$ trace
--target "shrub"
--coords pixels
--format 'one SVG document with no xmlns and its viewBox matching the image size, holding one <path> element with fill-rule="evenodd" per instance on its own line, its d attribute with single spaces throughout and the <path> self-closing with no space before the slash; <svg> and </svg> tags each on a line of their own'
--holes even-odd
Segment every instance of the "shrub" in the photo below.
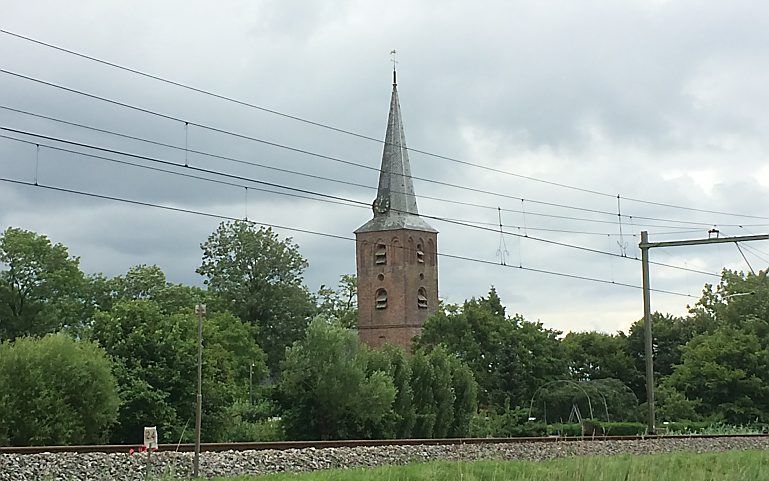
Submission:
<svg viewBox="0 0 769 481">
<path fill-rule="evenodd" d="M 604 429 L 606 436 L 628 436 L 641 435 L 647 433 L 647 425 L 643 423 L 633 422 L 609 422 L 605 423 L 600 423 Z"/>
<path fill-rule="evenodd" d="M 547 426 L 547 435 L 554 435 L 572 437 L 577 437 L 582 435 L 582 425 L 579 423 L 556 423 Z"/>
<path fill-rule="evenodd" d="M 41 339 L 31 338 L 19 338 L 13 343 L 0 344 L 0 441 L 12 445 L 81 444 L 97 443 L 106 441 L 108 430 L 117 418 L 119 401 L 115 379 L 111 372 L 112 365 L 103 350 L 89 341 L 76 341 L 63 335 L 49 335 Z"/>
<path fill-rule="evenodd" d="M 544 436 L 547 432 L 547 428 L 545 424 L 541 422 L 533 422 L 528 420 L 528 411 L 521 408 L 512 409 L 508 408 L 500 413 L 496 413 L 492 411 L 483 411 L 474 415 L 470 423 L 470 430 L 469 432 L 471 437 L 529 437 Z"/>
</svg>

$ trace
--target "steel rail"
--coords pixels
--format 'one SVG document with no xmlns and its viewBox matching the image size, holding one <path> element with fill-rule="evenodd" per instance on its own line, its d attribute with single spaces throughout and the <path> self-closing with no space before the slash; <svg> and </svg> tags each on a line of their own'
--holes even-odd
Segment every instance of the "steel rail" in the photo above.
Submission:
<svg viewBox="0 0 769 481">
<path fill-rule="evenodd" d="M 304 441 L 253 442 L 213 443 L 201 443 L 201 452 L 241 451 L 258 450 L 284 450 L 313 448 L 317 449 L 332 448 L 390 446 L 487 444 L 511 444 L 590 441 L 589 442 L 617 441 L 728 438 L 768 438 L 769 434 L 695 434 L 693 435 L 653 435 L 647 436 L 639 435 L 617 436 L 553 436 L 531 437 L 487 438 L 404 439 L 372 440 L 326 440 Z M 73 445 L 71 446 L 32 446 L 0 447 L 0 455 L 7 454 L 74 453 L 123 453 L 128 454 L 131 450 L 138 451 L 141 445 Z M 182 444 L 159 444 L 158 451 L 165 452 L 194 452 L 195 443 L 184 443 Z"/>
</svg>

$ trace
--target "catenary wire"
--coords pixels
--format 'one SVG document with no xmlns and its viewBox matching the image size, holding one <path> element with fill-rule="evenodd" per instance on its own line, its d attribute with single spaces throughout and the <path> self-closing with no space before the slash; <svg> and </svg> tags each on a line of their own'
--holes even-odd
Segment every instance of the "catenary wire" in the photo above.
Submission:
<svg viewBox="0 0 769 481">
<path fill-rule="evenodd" d="M 224 220 L 247 222 L 251 224 L 269 227 L 284 230 L 356 242 L 356 238 L 312 230 L 244 219 L 191 209 L 170 206 L 106 195 L 40 184 L 35 184 L 30 182 L 0 177 L 0 181 L 15 184 L 101 199 L 141 206 L 156 208 L 182 213 L 197 215 Z M 515 265 L 503 265 L 497 262 L 466 256 L 435 252 L 438 256 L 460 260 L 515 269 L 568 278 L 637 289 L 642 287 L 632 284 L 619 282 L 579 275 Z M 660 289 L 650 289 L 655 292 L 691 298 L 697 298 L 690 294 Z"/>
<path fill-rule="evenodd" d="M 12 76 L 90 98 L 176 122 L 247 140 L 257 142 L 265 145 L 344 164 L 368 170 L 380 172 L 378 168 L 355 162 L 286 145 L 208 125 L 189 121 L 173 116 L 105 97 L 93 94 L 87 92 L 0 68 L 0 73 Z M 506 194 L 492 192 L 420 177 L 403 175 L 404 177 L 454 188 L 521 201 L 524 199 Z M 583 208 L 568 205 L 530 199 L 525 199 L 529 202 L 556 207 L 594 213 L 604 215 L 616 216 L 615 213 L 595 209 Z M 647 220 L 661 220 L 656 218 Z M 685 221 L 681 223 L 690 223 Z"/>
<path fill-rule="evenodd" d="M 267 189 L 186 173 L 161 168 L 93 154 L 17 138 L 0 134 L 0 138 L 15 141 L 48 149 L 103 160 L 114 163 L 131 166 L 147 170 L 175 175 L 213 183 L 279 195 L 359 208 L 368 209 L 368 205 L 352 204 L 345 201 L 339 201 L 296 194 Z M 572 230 L 527 226 L 528 230 L 538 231 L 614 237 L 620 235 L 615 233 Z M 500 223 L 488 222 L 482 222 L 473 220 L 452 218 L 445 218 L 450 221 L 484 225 L 498 226 Z M 700 230 L 684 230 L 680 231 L 650 233 L 652 235 L 663 235 L 700 232 Z M 501 223 L 503 227 L 522 229 L 519 225 Z"/>
<path fill-rule="evenodd" d="M 316 201 L 333 204 L 349 206 L 368 210 L 368 206 L 344 202 L 267 189 L 186 173 L 127 161 L 59 147 L 48 144 L 21 139 L 0 134 L 0 138 L 57 151 L 103 160 L 110 162 L 173 175 L 200 180 L 217 184 L 246 189 L 273 194 Z M 618 236 L 614 233 L 581 231 L 527 226 L 528 230 L 601 236 Z M 487 222 L 482 222 L 466 219 L 446 218 L 446 220 L 466 223 L 497 226 L 499 223 Z M 686 230 L 682 231 L 656 233 L 656 235 L 697 232 L 700 230 Z M 502 227 L 516 228 L 521 229 L 516 225 L 503 223 Z"/>
<path fill-rule="evenodd" d="M 61 85 L 3 69 L 0 69 L 0 73 L 6 74 L 69 92 L 84 96 L 173 121 L 227 135 L 298 153 L 365 169 L 380 172 L 380 169 L 348 160 L 282 144 L 235 132 L 195 122 L 187 121 L 183 119 L 126 103 Z M 526 199 L 498 192 L 484 190 L 412 175 L 404 175 L 403 177 L 462 190 L 466 190 L 478 193 L 554 207 L 580 211 L 616 217 L 618 213 L 534 199 Z M 711 225 L 718 224 L 711 222 L 707 223 L 624 214 L 620 214 L 622 217 L 694 225 Z M 753 216 L 743 216 L 761 219 L 769 219 L 769 217 Z"/>
<path fill-rule="evenodd" d="M 369 206 L 366 202 L 309 190 L 255 179 L 247 177 L 189 165 L 182 166 L 170 161 L 123 151 L 88 144 L 6 127 L 0 125 L 0 130 L 3 130 L 76 146 L 149 161 L 166 165 L 199 171 L 204 173 L 222 176 L 228 178 L 247 181 L 300 193 L 313 195 L 334 200 Z M 521 238 L 531 239 L 535 241 L 588 252 L 632 260 L 640 262 L 640 258 L 627 256 L 573 244 L 507 231 L 501 231 L 501 233 Z M 491 232 L 500 233 L 497 229 L 449 220 L 442 217 L 425 214 L 419 216 L 429 219 Z M 718 274 L 700 270 L 650 261 L 651 264 L 717 277 L 721 276 Z"/>
<path fill-rule="evenodd" d="M 322 202 L 339 205 L 343 205 L 362 208 L 367 208 L 367 206 L 356 204 L 352 204 L 346 201 L 341 201 L 315 197 L 293 193 L 284 192 L 262 188 L 206 177 L 196 175 L 185 172 L 180 172 L 127 161 L 64 148 L 32 141 L 17 138 L 4 135 L 0 135 L 0 138 L 19 142 L 49 149 L 102 160 L 123 165 L 133 166 L 138 168 L 180 176 L 213 183 L 273 194 Z"/>
<path fill-rule="evenodd" d="M 201 94 L 289 119 L 336 132 L 379 143 L 386 144 L 386 141 L 346 129 L 344 129 L 265 107 L 252 103 L 169 79 L 79 52 L 63 47 L 4 29 L 0 29 L 1 33 L 26 41 L 118 69 Z M 571 185 L 525 175 L 451 157 L 423 150 L 405 147 L 409 151 L 457 163 L 536 182 L 596 195 L 614 198 L 615 194 Z M 624 200 L 640 203 L 698 212 L 747 218 L 769 219 L 766 217 L 717 211 L 623 196 Z"/>
<path fill-rule="evenodd" d="M 4 135 L 0 135 L 0 138 L 19 142 L 49 149 L 102 160 L 123 165 L 195 179 L 228 186 L 241 188 L 273 194 L 316 201 L 333 204 L 367 209 L 370 207 L 364 205 L 313 197 L 267 189 L 186 173 L 136 163 L 69 149 Z M 617 237 L 620 234 L 602 232 L 584 231 L 527 226 L 528 230 L 550 232 Z M 478 221 L 465 219 L 447 218 L 445 220 L 467 223 L 498 226 L 499 223 Z M 699 232 L 702 230 L 689 230 L 649 233 L 653 235 L 664 235 Z M 501 223 L 503 227 L 522 229 L 519 225 Z M 630 234 L 635 237 L 638 235 Z"/>
<path fill-rule="evenodd" d="M 159 146 L 204 156 L 257 167 L 330 182 L 374 190 L 378 188 L 355 182 L 341 180 L 268 165 L 233 157 L 197 150 L 101 128 L 15 108 L 0 104 L 0 109 L 80 128 Z M 497 210 L 501 207 L 460 201 L 433 196 L 421 195 L 397 191 L 402 194 L 435 201 L 493 210 Z M 617 221 L 610 221 L 569 216 L 561 216 L 533 211 L 526 211 L 526 214 L 588 222 L 604 223 L 614 225 Z M 654 224 L 641 224 L 635 223 L 634 225 L 644 227 L 667 228 L 680 229 L 681 226 L 674 226 Z M 506 212 L 521 213 L 524 211 L 506 208 L 500 208 Z M 704 227 L 711 227 L 715 224 L 707 223 L 698 223 Z M 769 224 L 751 224 L 755 226 L 765 226 Z M 718 224 L 737 226 L 737 224 Z M 631 221 L 633 216 L 629 215 Z"/>
<path fill-rule="evenodd" d="M 0 138 L 57 151 L 103 160 L 110 162 L 173 175 L 224 185 L 273 194 L 322 202 L 339 205 L 349 206 L 368 210 L 370 206 L 302 195 L 261 188 L 192 174 L 185 172 L 181 172 L 98 155 L 64 148 L 48 144 L 21 139 L 1 134 Z M 580 231 L 534 227 L 527 227 L 528 230 L 551 232 L 579 234 L 601 236 L 614 236 L 619 235 L 613 233 Z M 465 219 L 446 218 L 450 221 L 486 225 L 500 225 L 497 223 L 488 223 Z M 690 230 L 673 232 L 663 232 L 665 234 L 693 232 Z M 521 228 L 516 225 L 503 224 L 502 227 Z"/>
<path fill-rule="evenodd" d="M 762 256 L 766 255 L 765 253 L 749 246 L 743 244 L 742 248 L 744 248 L 754 256 L 763 262 L 766 262 L 769 266 L 769 260 L 768 258 Z"/>
</svg>

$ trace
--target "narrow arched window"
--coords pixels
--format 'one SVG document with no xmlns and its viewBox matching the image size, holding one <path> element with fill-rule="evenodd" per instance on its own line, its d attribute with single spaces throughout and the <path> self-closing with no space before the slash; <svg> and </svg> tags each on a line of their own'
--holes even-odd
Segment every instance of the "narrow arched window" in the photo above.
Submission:
<svg viewBox="0 0 769 481">
<path fill-rule="evenodd" d="M 424 287 L 420 287 L 418 290 L 418 294 L 417 298 L 418 304 L 418 308 L 423 309 L 427 309 L 428 307 L 428 300 L 426 295 L 426 291 Z"/>
<path fill-rule="evenodd" d="M 375 305 L 376 309 L 386 309 L 387 305 L 387 293 L 385 289 L 380 288 L 376 291 L 375 300 Z"/>
<path fill-rule="evenodd" d="M 430 266 L 435 266 L 436 264 L 436 260 L 437 252 L 436 254 L 435 244 L 432 239 L 429 239 L 427 243 L 427 255 L 428 261 Z"/>
<path fill-rule="evenodd" d="M 360 244 L 360 249 L 357 253 L 358 260 L 357 258 L 358 265 L 368 268 L 368 263 L 366 259 L 366 255 L 369 251 L 370 246 L 368 242 L 364 240 Z"/>
<path fill-rule="evenodd" d="M 398 237 L 393 237 L 390 244 L 390 262 L 392 265 L 396 265 L 399 263 L 399 259 L 403 254 L 400 252 L 401 248 L 400 243 Z"/>
<path fill-rule="evenodd" d="M 383 242 L 379 242 L 375 245 L 375 249 L 374 256 L 376 265 L 383 265 L 387 264 L 387 250 L 386 246 Z"/>
<path fill-rule="evenodd" d="M 422 243 L 418 243 L 416 247 L 416 257 L 417 263 L 424 264 L 425 260 L 425 254 L 424 250 L 423 245 Z"/>
</svg>

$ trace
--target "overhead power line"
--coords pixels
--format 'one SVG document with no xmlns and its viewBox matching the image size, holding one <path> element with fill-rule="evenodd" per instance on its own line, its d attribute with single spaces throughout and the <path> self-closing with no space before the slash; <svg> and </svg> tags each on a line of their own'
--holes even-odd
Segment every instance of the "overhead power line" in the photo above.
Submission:
<svg viewBox="0 0 769 481">
<path fill-rule="evenodd" d="M 384 140 L 349 130 L 261 106 L 257 104 L 207 90 L 169 79 L 86 54 L 4 29 L 0 29 L 1 33 L 29 42 L 134 74 L 170 85 L 274 115 L 343 134 L 382 144 L 387 144 Z M 504 170 L 473 162 L 414 148 L 407 148 L 409 151 L 448 161 L 489 171 L 549 185 L 605 197 L 615 198 L 616 194 L 596 190 L 548 180 Z M 646 204 L 697 212 L 737 217 L 761 219 L 769 219 L 768 217 L 719 211 L 623 196 L 623 200 Z"/>
<path fill-rule="evenodd" d="M 249 222 L 254 225 L 264 226 L 288 231 L 314 235 L 355 242 L 356 238 L 307 229 L 287 226 L 227 216 L 203 211 L 164 205 L 83 191 L 33 183 L 19 180 L 0 177 L 0 182 L 4 182 L 89 197 L 134 205 L 161 209 L 180 213 L 184 213 L 224 220 Z M 641 289 L 641 286 L 598 278 L 522 266 L 508 265 L 502 265 L 497 262 L 467 256 L 436 252 L 437 255 L 442 257 L 514 269 L 598 283 L 637 289 Z M 696 298 L 694 295 L 659 289 L 651 289 L 655 292 L 664 293 L 683 297 Z"/>
<path fill-rule="evenodd" d="M 63 90 L 110 103 L 184 124 L 185 128 L 189 125 L 240 138 L 287 150 L 294 152 L 379 172 L 380 169 L 351 161 L 285 145 L 207 125 L 188 121 L 183 119 L 85 92 L 1 69 L 0 72 Z M 412 179 L 463 190 L 506 198 L 522 202 L 527 202 L 561 208 L 617 217 L 625 217 L 631 220 L 636 219 L 675 223 L 689 225 L 712 226 L 717 224 L 700 222 L 623 214 L 539 200 L 523 198 L 506 194 L 469 187 L 422 177 L 410 176 L 404 176 Z M 54 118 L 26 112 L 18 109 L 5 108 L 21 113 L 44 117 L 54 121 Z M 234 159 L 222 156 L 214 156 L 223 159 L 232 160 Z M 276 168 L 259 165 L 259 166 L 275 170 Z M 93 128 L 82 124 L 77 125 L 86 128 Z M 126 136 L 139 140 L 143 140 L 137 137 Z M 107 131 L 93 127 L 94 130 Z M 159 142 L 151 141 L 151 143 L 160 144 Z M 178 148 L 170 145 L 167 147 Z M 324 177 L 314 176 L 320 179 Z"/>
<path fill-rule="evenodd" d="M 362 205 L 368 207 L 370 203 L 367 202 L 276 183 L 189 165 L 182 165 L 166 160 L 94 145 L 69 140 L 1 126 L 0 130 L 21 134 L 85 148 L 144 160 L 174 167 L 194 170 L 205 173 L 243 181 L 253 182 L 259 184 L 305 194 L 315 195 L 319 197 Z M 442 217 L 425 214 L 420 214 L 421 217 L 438 221 L 491 232 L 496 234 L 501 233 L 538 242 L 599 254 L 641 262 L 639 258 L 620 255 L 615 253 L 573 244 L 507 231 L 500 230 L 468 223 L 455 221 Z M 652 262 L 657 265 L 717 277 L 721 276 L 715 273 L 684 267 L 661 263 Z"/>
<path fill-rule="evenodd" d="M 183 124 L 187 126 L 192 126 L 242 139 L 251 141 L 301 154 L 323 159 L 371 171 L 380 172 L 380 169 L 368 165 L 291 146 L 228 130 L 166 114 L 87 92 L 0 68 L 0 73 L 12 76 L 97 100 Z M 526 201 L 537 204 L 616 217 L 616 213 L 596 209 L 584 208 L 568 205 L 532 199 L 525 199 L 507 194 L 469 187 L 422 177 L 410 175 L 404 177 L 453 188 L 520 201 Z M 658 221 L 662 219 L 644 217 L 644 219 Z M 688 220 L 680 223 L 690 223 Z M 704 225 L 712 225 L 711 222 Z"/>
<path fill-rule="evenodd" d="M 0 134 L 0 138 L 57 151 L 98 159 L 114 163 L 187 178 L 260 192 L 333 204 L 361 208 L 369 210 L 370 206 L 352 203 L 302 195 L 263 188 L 201 176 L 185 172 L 181 172 L 93 154 L 69 149 Z M 527 230 L 537 231 L 614 237 L 620 234 L 613 233 L 559 229 L 531 226 L 526 226 Z M 446 218 L 447 221 L 484 225 L 499 225 L 498 223 L 486 222 L 464 219 Z M 659 232 L 655 235 L 662 235 L 701 232 L 699 230 L 690 230 Z M 521 229 L 521 226 L 503 223 L 502 227 Z"/>
<path fill-rule="evenodd" d="M 295 193 L 285 192 L 246 185 L 197 175 L 186 172 L 181 172 L 127 161 L 59 147 L 52 145 L 17 138 L 4 135 L 0 135 L 0 138 L 15 141 L 48 149 L 106 161 L 113 163 L 135 167 L 156 172 L 160 172 L 182 177 L 205 181 L 212 183 L 267 193 L 328 203 L 368 209 L 368 207 L 360 204 L 353 204 L 343 201 L 307 196 Z"/>
<path fill-rule="evenodd" d="M 377 187 L 359 183 L 278 167 L 230 156 L 222 155 L 144 138 L 94 126 L 15 108 L 0 104 L 0 109 L 80 128 L 176 150 L 203 156 L 300 176 L 376 191 Z M 418 198 L 491 210 L 499 210 L 501 207 L 460 201 L 433 196 L 422 195 L 397 191 L 401 193 Z M 530 215 L 609 224 L 615 225 L 617 221 L 610 221 L 549 214 L 526 210 L 525 214 Z M 681 225 L 673 226 L 633 222 L 635 218 L 631 215 L 626 215 L 635 226 L 642 227 L 668 228 L 681 229 Z M 685 223 L 709 228 L 715 225 L 711 223 L 683 221 Z M 523 213 L 523 210 L 501 208 L 504 212 Z M 674 223 L 679 221 L 669 219 L 661 219 L 661 221 Z M 724 226 L 739 226 L 736 224 L 716 224 Z M 769 224 L 748 224 L 754 226 L 765 226 Z M 514 200 L 523 200 L 518 197 Z"/>
</svg>

